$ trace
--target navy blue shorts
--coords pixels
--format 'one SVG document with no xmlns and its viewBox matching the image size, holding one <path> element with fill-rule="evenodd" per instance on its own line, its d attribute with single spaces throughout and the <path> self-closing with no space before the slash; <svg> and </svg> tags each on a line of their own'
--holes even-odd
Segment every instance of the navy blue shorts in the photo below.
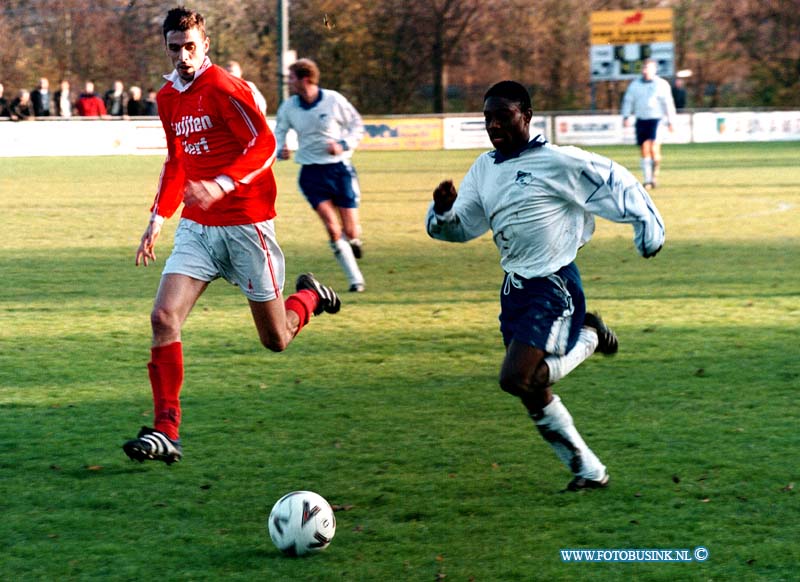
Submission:
<svg viewBox="0 0 800 582">
<path fill-rule="evenodd" d="M 350 165 L 343 162 L 329 164 L 311 164 L 302 166 L 299 176 L 299 187 L 312 207 L 316 208 L 322 201 L 332 201 L 335 206 L 341 208 L 358 208 L 360 199 L 360 190 L 355 169 Z"/>
<path fill-rule="evenodd" d="M 580 275 L 574 261 L 548 277 L 527 279 L 511 274 L 506 274 L 501 295 L 500 329 L 506 346 L 513 340 L 538 348 L 549 354 L 563 355 L 575 345 L 584 320 L 586 306 Z"/>
<path fill-rule="evenodd" d="M 637 145 L 641 145 L 646 141 L 654 141 L 657 139 L 657 135 L 660 119 L 637 119 L 635 125 Z"/>
</svg>

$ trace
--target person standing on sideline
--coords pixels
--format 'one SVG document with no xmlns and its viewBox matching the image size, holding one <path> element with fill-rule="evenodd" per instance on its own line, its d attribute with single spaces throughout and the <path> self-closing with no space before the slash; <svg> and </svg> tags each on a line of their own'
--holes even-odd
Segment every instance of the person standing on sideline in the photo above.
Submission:
<svg viewBox="0 0 800 582">
<path fill-rule="evenodd" d="M 42 117 L 49 117 L 51 114 L 51 110 L 54 109 L 52 101 L 52 95 L 49 89 L 49 81 L 46 77 L 41 77 L 36 88 L 30 92 L 30 97 L 34 112 L 34 114 L 37 118 Z"/>
<path fill-rule="evenodd" d="M 133 85 L 128 89 L 128 97 L 125 114 L 130 117 L 137 117 L 143 115 L 144 103 L 142 99 L 142 91 L 139 86 Z"/>
<path fill-rule="evenodd" d="M 266 99 L 254 83 L 246 80 L 246 82 L 253 92 L 257 104 L 262 112 L 262 114 L 266 116 L 267 112 L 267 104 Z M 226 70 L 232 75 L 240 79 L 243 79 L 243 73 L 240 64 L 234 60 L 230 60 L 226 66 Z"/>
<path fill-rule="evenodd" d="M 120 80 L 115 80 L 112 87 L 104 94 L 104 104 L 108 115 L 114 116 L 116 117 L 126 115 L 127 107 L 128 96 L 124 90 L 124 83 Z"/>
<path fill-rule="evenodd" d="M 360 189 L 355 170 L 351 163 L 353 153 L 363 137 L 364 129 L 361 116 L 349 101 L 338 92 L 319 86 L 320 73 L 317 64 L 308 59 L 301 59 L 289 66 L 288 84 L 293 95 L 278 108 L 275 131 L 279 160 L 290 159 L 290 151 L 285 141 L 289 128 L 294 129 L 298 137 L 298 148 L 295 161 L 302 166 L 299 176 L 300 189 L 319 216 L 326 228 L 334 255 L 348 278 L 351 292 L 364 292 L 365 281 L 356 260 L 362 257 L 361 230 L 359 218 Z"/>
<path fill-rule="evenodd" d="M 0 83 L 0 117 L 10 117 L 10 112 L 8 99 L 4 95 L 4 87 L 2 83 Z"/>
<path fill-rule="evenodd" d="M 478 156 L 457 190 L 451 181 L 444 181 L 433 191 L 433 201 L 427 212 L 426 228 L 430 237 L 448 242 L 466 242 L 491 230 L 501 256 L 501 265 L 505 273 L 501 294 L 500 328 L 507 351 L 500 372 L 500 388 L 520 398 L 540 433 L 573 475 L 566 490 L 601 488 L 609 485 L 608 469 L 582 439 L 560 397 L 552 392 L 552 386 L 596 351 L 609 355 L 618 351 L 618 339 L 597 314 L 586 312 L 585 297 L 575 259 L 579 248 L 590 240 L 594 230 L 594 214 L 616 222 L 633 224 L 635 249 L 646 259 L 657 254 L 664 243 L 664 224 L 648 193 L 629 171 L 609 159 L 575 148 L 550 145 L 540 134 L 530 140 L 531 102 L 526 88 L 513 81 L 504 81 L 491 86 L 484 98 L 485 127 L 495 150 Z"/>
<path fill-rule="evenodd" d="M 661 161 L 661 147 L 658 131 L 660 122 L 666 117 L 669 131 L 673 131 L 673 124 L 676 114 L 670 83 L 657 75 L 657 62 L 651 58 L 643 62 L 642 76 L 630 82 L 623 98 L 621 112 L 626 127 L 630 126 L 634 117 L 637 144 L 640 148 L 644 186 L 649 189 L 656 187 Z"/>
<path fill-rule="evenodd" d="M 87 81 L 84 86 L 84 92 L 80 94 L 75 104 L 75 110 L 78 115 L 84 117 L 102 117 L 107 115 L 107 111 L 103 100 L 95 91 L 95 86 L 93 81 Z"/>
<path fill-rule="evenodd" d="M 339 312 L 340 300 L 332 289 L 323 285 L 310 273 L 298 276 L 295 293 L 283 300 L 284 257 L 276 239 L 274 226 L 276 186 L 272 168 L 275 158 L 275 140 L 247 85 L 211 63 L 207 55 L 210 45 L 203 15 L 183 8 L 170 9 L 163 23 L 164 46 L 174 68 L 158 95 L 158 109 L 167 140 L 168 152 L 148 224 L 137 251 L 135 263 L 146 266 L 156 259 L 154 249 L 164 219 L 172 216 L 182 201 L 184 205 L 172 252 L 165 264 L 151 314 L 152 338 L 151 357 L 148 367 L 154 403 L 154 428 L 142 427 L 137 437 L 124 443 L 123 450 L 134 461 L 156 460 L 170 464 L 182 459 L 182 446 L 179 437 L 181 410 L 179 396 L 185 374 L 180 329 L 193 307 L 211 281 L 220 277 L 240 287 L 247 300 L 262 345 L 278 353 L 288 346 L 314 314 Z"/>
<path fill-rule="evenodd" d="M 72 117 L 72 96 L 70 88 L 70 84 L 68 80 L 62 79 L 59 85 L 59 89 L 55 92 L 54 97 L 55 115 L 64 118 L 68 118 Z"/>
<path fill-rule="evenodd" d="M 9 107 L 9 116 L 12 121 L 23 121 L 35 119 L 35 115 L 33 105 L 30 98 L 30 92 L 24 89 L 18 91 L 18 95 L 11 103 Z"/>
</svg>

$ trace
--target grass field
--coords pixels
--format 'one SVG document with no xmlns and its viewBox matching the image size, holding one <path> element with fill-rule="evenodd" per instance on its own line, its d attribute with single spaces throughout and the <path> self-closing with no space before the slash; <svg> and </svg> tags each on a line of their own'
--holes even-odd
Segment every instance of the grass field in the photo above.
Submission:
<svg viewBox="0 0 800 582">
<path fill-rule="evenodd" d="M 461 581 L 598 580 L 796 580 L 800 553 L 798 390 L 800 386 L 800 143 L 667 146 L 661 185 L 653 194 L 667 224 L 667 245 L 656 259 L 644 262 L 631 247 L 631 228 L 598 220 L 598 233 L 578 257 L 590 308 L 599 310 L 620 335 L 621 352 L 613 358 L 593 357 L 556 387 L 586 440 L 610 468 L 613 484 L 605 491 L 559 494 L 570 478 L 516 401 L 496 386 L 502 350 L 497 321 L 501 269 L 489 236 L 462 246 L 428 240 L 422 223 L 432 188 L 444 177 L 460 180 L 477 152 L 357 153 L 362 185 L 367 293 L 345 296 L 341 314 L 316 318 L 284 354 L 270 354 L 259 346 L 244 298 L 235 288 L 217 281 L 201 299 L 185 326 L 184 462 L 171 466 L 130 463 L 119 446 L 152 418 L 146 363 L 149 357 L 149 312 L 161 270 L 132 265 L 162 160 L 154 158 L 0 159 L 0 274 L 0 580 L 254 580 Z M 274 501 L 294 488 L 315 490 L 339 507 L 337 535 L 328 551 L 308 559 L 286 559 L 271 545 L 264 521 Z M 316 217 L 295 190 L 296 165 L 282 162 L 276 169 L 280 187 L 278 235 L 287 257 L 287 281 L 309 269 L 341 289 L 346 287 Z M 560 548 L 691 549 L 707 547 L 709 559 L 690 563 L 564 563 Z M 599 150 L 638 172 L 635 147 Z M 169 253 L 176 220 L 171 220 L 160 242 L 159 266 Z"/>
</svg>

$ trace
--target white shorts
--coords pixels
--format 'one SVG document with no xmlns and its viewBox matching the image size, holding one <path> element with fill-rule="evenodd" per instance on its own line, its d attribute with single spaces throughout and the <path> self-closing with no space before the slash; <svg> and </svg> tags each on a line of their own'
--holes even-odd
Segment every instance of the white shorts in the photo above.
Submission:
<svg viewBox="0 0 800 582">
<path fill-rule="evenodd" d="M 269 220 L 258 223 L 233 226 L 206 226 L 181 217 L 175 236 L 173 251 L 167 260 L 162 274 L 182 274 L 208 283 L 220 277 L 240 287 L 249 300 L 264 302 L 277 298 L 283 289 L 285 274 L 284 255 L 276 240 L 273 221 Z"/>
</svg>

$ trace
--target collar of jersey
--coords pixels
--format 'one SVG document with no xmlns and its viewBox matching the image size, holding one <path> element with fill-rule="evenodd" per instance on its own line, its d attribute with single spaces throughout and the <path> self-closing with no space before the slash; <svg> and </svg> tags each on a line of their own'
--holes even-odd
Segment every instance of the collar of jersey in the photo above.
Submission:
<svg viewBox="0 0 800 582">
<path fill-rule="evenodd" d="M 309 110 L 313 108 L 322 100 L 323 96 L 323 91 L 320 87 L 317 97 L 312 103 L 308 103 L 299 96 L 297 96 L 300 107 L 305 110 Z"/>
<path fill-rule="evenodd" d="M 204 72 L 210 68 L 212 64 L 209 58 L 206 57 L 203 63 L 194 76 L 191 82 L 185 83 L 178 74 L 177 70 L 173 70 L 170 74 L 162 76 L 171 83 L 174 89 L 181 93 L 186 91 Z"/>
<path fill-rule="evenodd" d="M 499 164 L 511 159 L 518 158 L 523 152 L 541 147 L 545 145 L 547 141 L 543 136 L 538 135 L 532 139 L 524 146 L 518 150 L 506 156 L 496 149 L 488 154 L 494 158 L 494 163 Z"/>
</svg>

